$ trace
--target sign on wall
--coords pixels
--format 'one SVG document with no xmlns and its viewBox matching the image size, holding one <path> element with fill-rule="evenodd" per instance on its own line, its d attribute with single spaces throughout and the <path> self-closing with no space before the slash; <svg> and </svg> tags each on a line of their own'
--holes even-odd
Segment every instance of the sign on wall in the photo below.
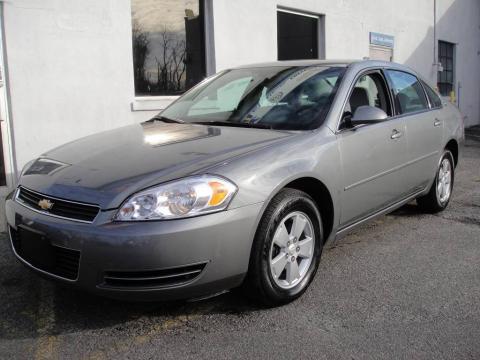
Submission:
<svg viewBox="0 0 480 360">
<path fill-rule="evenodd" d="M 394 37 L 390 35 L 379 33 L 374 32 L 370 32 L 370 44 L 392 48 L 394 47 Z"/>
</svg>

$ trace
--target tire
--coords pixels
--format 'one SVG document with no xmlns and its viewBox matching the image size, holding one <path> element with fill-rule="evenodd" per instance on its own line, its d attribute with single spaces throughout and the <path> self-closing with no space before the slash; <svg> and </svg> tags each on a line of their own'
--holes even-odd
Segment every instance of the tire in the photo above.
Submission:
<svg viewBox="0 0 480 360">
<path fill-rule="evenodd" d="M 323 233 L 321 216 L 312 198 L 302 191 L 287 188 L 280 191 L 272 200 L 265 212 L 256 232 L 251 254 L 248 274 L 244 283 L 243 290 L 247 296 L 268 306 L 276 306 L 288 303 L 301 296 L 308 287 L 314 277 L 318 267 L 323 246 Z M 303 228 L 302 233 L 294 230 L 294 223 L 299 225 L 299 229 Z M 272 259 L 276 259 L 275 266 L 271 265 Z M 281 270 L 284 262 L 286 266 Z"/>
<path fill-rule="evenodd" d="M 447 207 L 450 200 L 453 189 L 454 179 L 454 172 L 455 172 L 453 156 L 449 150 L 445 150 L 440 160 L 434 181 L 427 195 L 417 198 L 417 203 L 421 210 L 428 213 L 437 213 L 442 211 Z M 450 174 L 447 175 L 447 170 Z M 439 191 L 440 187 L 443 190 Z"/>
</svg>

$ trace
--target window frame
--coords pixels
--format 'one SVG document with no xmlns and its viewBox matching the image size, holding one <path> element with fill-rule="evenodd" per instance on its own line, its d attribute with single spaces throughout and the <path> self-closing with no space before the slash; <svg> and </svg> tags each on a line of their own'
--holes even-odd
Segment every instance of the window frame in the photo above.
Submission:
<svg viewBox="0 0 480 360">
<path fill-rule="evenodd" d="M 201 16 L 202 32 L 201 36 L 202 40 L 202 44 L 203 70 L 205 74 L 205 78 L 207 78 L 215 73 L 215 66 L 213 42 L 214 35 L 213 22 L 212 0 L 198 0 L 199 4 L 199 16 Z M 134 79 L 132 77 L 133 93 L 133 99 L 131 103 L 131 112 L 144 111 L 161 111 L 189 90 L 187 90 L 180 95 L 136 95 Z M 132 67 L 133 65 L 133 57 L 132 59 Z"/>
<path fill-rule="evenodd" d="M 422 86 L 427 97 L 427 99 L 429 103 L 429 108 L 432 110 L 440 109 L 444 107 L 441 95 L 436 93 L 436 91 L 424 81 L 421 79 L 417 77 L 419 80 Z M 430 98 L 430 97 L 428 94 L 427 87 L 434 93 L 436 94 L 440 101 L 440 105 L 436 107 Z"/>
<path fill-rule="evenodd" d="M 349 86 L 348 92 L 348 96 L 345 97 L 337 123 L 335 134 L 338 134 L 345 131 L 358 129 L 357 127 L 340 129 L 340 127 L 346 105 L 352 93 L 354 86 L 360 77 L 370 72 L 379 71 L 381 72 L 388 89 L 390 104 L 391 104 L 394 115 L 386 119 L 385 121 L 393 120 L 407 116 L 409 116 L 440 109 L 444 107 L 444 102 L 441 96 L 437 94 L 441 101 L 441 106 L 437 107 L 431 107 L 430 100 L 423 84 L 424 81 L 415 74 L 409 71 L 392 67 L 372 67 L 364 69 L 357 73 L 355 77 Z M 429 105 L 426 109 L 404 114 L 397 113 L 397 106 L 394 100 L 394 94 L 395 92 L 387 72 L 389 70 L 403 72 L 414 76 L 420 83 L 427 101 Z M 377 125 L 375 124 L 370 124 L 366 126 Z M 426 82 L 424 83 L 428 86 Z"/>
<path fill-rule="evenodd" d="M 432 109 L 430 105 L 430 101 L 425 89 L 422 84 L 420 78 L 415 74 L 409 71 L 404 70 L 391 67 L 384 68 L 384 72 L 388 82 L 391 95 L 394 105 L 395 110 L 395 114 L 392 118 L 399 118 L 404 116 L 408 116 L 418 114 L 429 111 Z M 395 89 L 392 80 L 388 71 L 402 72 L 411 76 L 415 77 L 420 84 L 428 106 L 424 109 L 418 110 L 413 112 L 401 113 L 399 109 L 395 100 Z"/>
<path fill-rule="evenodd" d="M 339 117 L 336 128 L 336 134 L 346 131 L 354 130 L 358 128 L 358 126 L 372 126 L 377 124 L 364 124 L 355 126 L 351 128 L 340 128 L 345 111 L 346 106 L 352 94 L 356 84 L 359 79 L 363 76 L 373 73 L 378 73 L 382 78 L 384 82 L 387 98 L 390 103 L 390 107 L 393 115 L 387 117 L 386 121 L 396 118 L 396 109 L 394 99 L 393 99 L 390 85 L 385 73 L 384 72 L 385 68 L 379 67 L 373 67 L 364 69 L 358 72 L 349 86 L 348 93 L 344 100 Z M 379 124 L 383 122 L 377 123 Z"/>
</svg>

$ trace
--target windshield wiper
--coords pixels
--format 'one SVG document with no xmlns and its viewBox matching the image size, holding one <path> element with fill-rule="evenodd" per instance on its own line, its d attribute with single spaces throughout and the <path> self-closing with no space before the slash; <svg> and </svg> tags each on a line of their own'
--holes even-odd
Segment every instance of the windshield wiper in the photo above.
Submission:
<svg viewBox="0 0 480 360">
<path fill-rule="evenodd" d="M 208 125 L 217 126 L 237 127 L 250 128 L 270 129 L 274 128 L 270 125 L 255 123 L 234 122 L 220 121 L 201 121 L 197 122 L 191 122 L 194 124 Z"/>
<path fill-rule="evenodd" d="M 157 115 L 152 118 L 144 122 L 146 123 L 158 121 L 161 121 L 167 123 L 186 123 L 183 121 L 178 119 L 174 119 L 159 115 Z"/>
</svg>

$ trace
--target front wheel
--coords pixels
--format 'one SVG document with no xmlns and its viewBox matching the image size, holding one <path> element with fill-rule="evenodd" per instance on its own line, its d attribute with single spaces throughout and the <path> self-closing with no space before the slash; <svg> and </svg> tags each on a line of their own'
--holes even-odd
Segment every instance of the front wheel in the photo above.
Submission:
<svg viewBox="0 0 480 360">
<path fill-rule="evenodd" d="M 447 206 L 450 200 L 453 188 L 454 176 L 454 162 L 452 153 L 448 150 L 445 150 L 443 154 L 437 170 L 436 177 L 428 194 L 424 196 L 417 198 L 417 203 L 422 210 L 431 213 L 436 213 L 444 210 Z"/>
<path fill-rule="evenodd" d="M 312 280 L 317 270 L 323 245 L 323 234 L 320 214 L 312 198 L 302 191 L 291 189 L 283 189 L 270 203 L 258 227 L 252 249 L 249 270 L 244 286 L 248 291 L 247 295 L 271 306 L 285 304 L 299 297 L 305 291 Z"/>
</svg>

